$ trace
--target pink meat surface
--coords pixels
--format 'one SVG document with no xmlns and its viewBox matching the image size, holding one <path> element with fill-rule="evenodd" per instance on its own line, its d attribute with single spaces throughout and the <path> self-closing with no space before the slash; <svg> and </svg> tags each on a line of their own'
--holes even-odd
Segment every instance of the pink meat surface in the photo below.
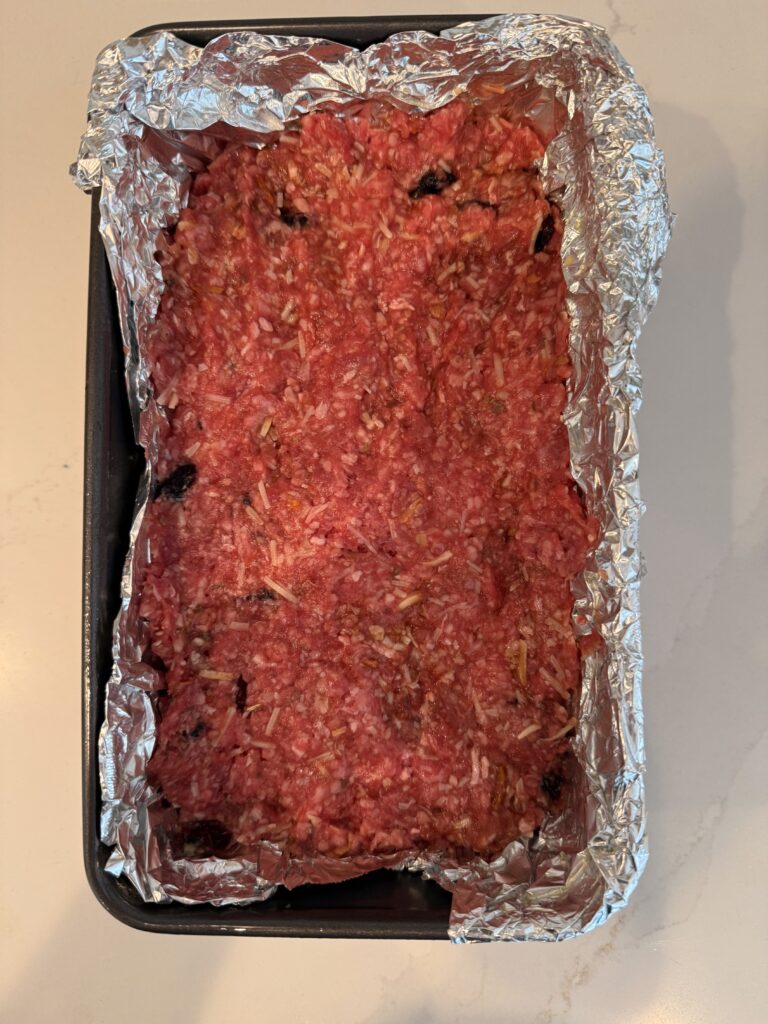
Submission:
<svg viewBox="0 0 768 1024">
<path fill-rule="evenodd" d="M 582 570 L 598 530 L 585 513 L 570 474 L 568 437 L 562 419 L 570 367 L 559 211 L 546 200 L 533 164 L 545 147 L 530 125 L 506 117 L 503 96 L 483 105 L 458 100 L 427 116 L 367 104 L 354 115 L 312 114 L 265 149 L 231 145 L 194 181 L 190 201 L 160 257 L 166 289 L 146 348 L 157 402 L 163 411 L 155 490 L 142 529 L 152 557 L 141 584 L 140 610 L 150 642 L 146 657 L 165 677 L 151 776 L 185 824 L 203 823 L 246 848 L 265 838 L 298 855 L 348 855 L 424 849 L 491 855 L 515 837 L 529 836 L 561 801 L 580 679 L 580 654 L 571 623 L 571 579 Z"/>
</svg>

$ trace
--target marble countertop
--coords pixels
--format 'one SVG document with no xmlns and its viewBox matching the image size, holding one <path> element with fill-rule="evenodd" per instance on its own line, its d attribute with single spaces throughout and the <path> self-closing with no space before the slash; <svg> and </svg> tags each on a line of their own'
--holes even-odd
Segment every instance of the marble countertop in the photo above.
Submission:
<svg viewBox="0 0 768 1024">
<path fill-rule="evenodd" d="M 763 389 L 768 378 L 768 290 L 765 279 L 768 9 L 757 0 L 706 6 L 691 0 L 601 0 L 526 7 L 585 17 L 606 25 L 648 90 L 666 157 L 676 228 L 665 266 L 661 300 L 639 344 L 646 398 L 640 421 L 642 488 L 648 507 L 641 534 L 649 572 L 643 588 L 650 864 L 629 908 L 590 936 L 557 946 L 452 946 L 448 943 L 184 938 L 141 934 L 109 918 L 88 890 L 81 861 L 79 691 L 83 396 L 89 203 L 66 178 L 83 122 L 89 75 L 98 48 L 146 23 L 211 16 L 212 5 L 201 0 L 135 0 L 129 5 L 93 0 L 58 5 L 29 0 L 3 9 L 0 69 L 6 149 L 0 192 L 0 444 L 2 451 L 0 557 L 0 659 L 3 702 L 0 778 L 3 812 L 0 898 L 0 1019 L 11 1024 L 131 1024 L 140 1018 L 172 1024 L 216 1024 L 224 1018 L 319 1024 L 717 1024 L 765 1020 L 768 994 L 767 802 L 768 649 L 764 595 L 768 564 L 768 420 Z M 225 17 L 333 15 L 339 2 L 261 4 L 230 0 L 216 12 Z M 389 13 L 385 4 L 358 4 L 349 13 Z M 456 14 L 488 8 L 485 4 L 455 3 Z M 439 13 L 446 5 L 424 2 L 418 9 Z"/>
</svg>

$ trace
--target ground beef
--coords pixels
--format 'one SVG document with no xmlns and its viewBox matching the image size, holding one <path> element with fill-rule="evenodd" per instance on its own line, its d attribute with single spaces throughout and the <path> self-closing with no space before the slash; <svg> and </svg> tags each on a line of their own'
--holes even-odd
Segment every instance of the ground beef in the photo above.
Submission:
<svg viewBox="0 0 768 1024">
<path fill-rule="evenodd" d="M 151 558 L 140 585 L 140 612 L 163 689 L 151 777 L 196 837 L 216 834 L 219 848 L 274 840 L 298 855 L 447 849 L 460 856 L 497 853 L 513 837 L 530 836 L 563 797 L 580 670 L 570 587 L 596 537 L 570 476 L 568 440 L 562 417 L 570 368 L 559 211 L 545 198 L 534 165 L 544 145 L 530 126 L 506 116 L 503 97 L 478 106 L 460 99 L 425 117 L 371 104 L 352 115 L 312 114 L 265 149 L 232 144 L 193 183 L 190 200 L 160 257 L 165 285 L 161 308 L 146 346 L 154 393 L 162 412 L 156 481 L 142 531 Z"/>
</svg>

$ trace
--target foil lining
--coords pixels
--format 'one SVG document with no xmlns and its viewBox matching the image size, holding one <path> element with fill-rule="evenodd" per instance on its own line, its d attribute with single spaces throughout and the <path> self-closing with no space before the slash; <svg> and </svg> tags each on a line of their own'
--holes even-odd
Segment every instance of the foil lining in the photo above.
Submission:
<svg viewBox="0 0 768 1024">
<path fill-rule="evenodd" d="M 436 37 L 423 32 L 401 33 L 362 52 L 320 39 L 263 36 L 249 31 L 220 36 L 201 50 L 164 31 L 108 45 L 97 59 L 89 100 L 89 120 L 72 173 L 79 188 L 100 190 L 101 231 L 117 291 L 133 420 L 148 460 L 122 583 L 122 602 L 113 637 L 114 666 L 100 739 L 103 841 L 113 848 L 106 870 L 127 875 L 146 901 L 243 903 L 268 897 L 277 885 L 341 879 L 383 866 L 420 870 L 453 893 L 449 930 L 452 940 L 562 940 L 593 929 L 626 903 L 646 863 L 640 637 L 638 520 L 643 508 L 638 490 L 635 418 L 640 402 L 640 377 L 634 354 L 639 331 L 655 301 L 670 224 L 662 155 L 656 146 L 646 95 L 603 29 L 582 21 L 548 16 L 512 15 L 459 25 Z M 262 146 L 301 114 L 319 109 L 343 110 L 374 96 L 407 108 L 430 111 L 470 89 L 476 77 L 489 75 L 520 97 L 530 117 L 546 117 L 554 97 L 566 112 L 565 125 L 548 148 L 541 170 L 546 190 L 555 195 L 566 219 L 562 254 L 568 293 L 574 373 L 566 416 L 574 476 L 602 527 L 601 541 L 586 570 L 574 585 L 576 630 L 601 633 L 605 646 L 585 660 L 575 751 L 584 775 L 561 816 L 546 823 L 535 841 L 513 841 L 497 860 L 457 864 L 442 856 L 293 860 L 266 842 L 256 859 L 175 859 L 163 838 L 162 813 L 145 775 L 156 732 L 150 692 L 161 684 L 142 656 L 134 586 L 147 556 L 140 527 L 156 450 L 157 416 L 140 342 L 158 307 L 163 281 L 154 255 L 160 230 L 174 222 L 186 201 L 190 177 L 227 138 Z"/>
</svg>

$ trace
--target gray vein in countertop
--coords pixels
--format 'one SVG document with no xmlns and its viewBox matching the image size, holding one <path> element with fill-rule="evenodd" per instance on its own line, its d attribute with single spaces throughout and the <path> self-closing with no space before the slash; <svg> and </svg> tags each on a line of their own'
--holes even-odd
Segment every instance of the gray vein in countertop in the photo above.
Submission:
<svg viewBox="0 0 768 1024">
<path fill-rule="evenodd" d="M 625 32 L 632 35 L 636 34 L 636 26 L 623 20 L 622 14 L 617 9 L 616 4 L 616 0 L 604 0 L 607 9 L 611 16 L 611 18 L 606 27 L 610 36 L 614 36 L 621 32 Z"/>
</svg>

